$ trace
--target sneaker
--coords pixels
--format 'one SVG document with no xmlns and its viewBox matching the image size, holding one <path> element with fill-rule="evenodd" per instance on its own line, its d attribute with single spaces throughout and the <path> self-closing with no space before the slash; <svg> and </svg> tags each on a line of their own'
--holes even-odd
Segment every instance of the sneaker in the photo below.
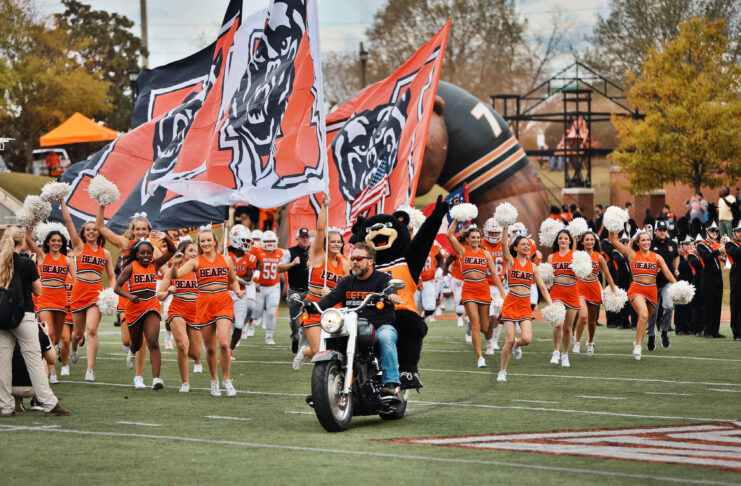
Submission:
<svg viewBox="0 0 741 486">
<path fill-rule="evenodd" d="M 51 373 L 49 376 L 49 383 L 52 384 L 58 384 L 59 382 L 56 373 Z"/>
<path fill-rule="evenodd" d="M 578 342 L 572 341 L 572 351 L 577 354 L 581 353 L 580 352 L 580 342 Z"/>
<path fill-rule="evenodd" d="M 198 374 L 203 372 L 203 369 L 202 364 L 194 364 L 193 368 L 193 372 L 194 374 Z"/>
<path fill-rule="evenodd" d="M 52 409 L 44 414 L 46 416 L 66 416 L 70 415 L 70 412 L 57 403 Z"/>
<path fill-rule="evenodd" d="M 44 409 L 44 405 L 45 404 L 41 403 L 35 396 L 31 398 L 30 405 L 30 410 L 35 411 L 43 411 Z"/>
<path fill-rule="evenodd" d="M 141 376 L 135 376 L 134 379 L 134 387 L 137 389 L 142 389 L 147 387 L 144 383 L 143 377 Z"/>
<path fill-rule="evenodd" d="M 561 366 L 566 368 L 570 367 L 570 363 L 569 361 L 568 354 L 563 354 L 561 357 Z"/>
<path fill-rule="evenodd" d="M 485 354 L 488 355 L 493 355 L 495 354 L 494 345 L 495 343 L 492 341 L 487 341 L 486 344 L 486 349 Z"/>
<path fill-rule="evenodd" d="M 550 364 L 555 364 L 556 366 L 559 362 L 560 358 L 560 352 L 556 350 L 557 351 L 553 351 L 551 361 L 550 359 Z"/>
<path fill-rule="evenodd" d="M 505 371 L 499 371 L 497 378 L 497 382 L 506 382 L 507 380 L 507 372 Z"/>
<path fill-rule="evenodd" d="M 667 331 L 662 331 L 661 334 L 661 339 L 662 347 L 665 348 L 669 348 L 671 344 L 670 345 L 669 337 Z"/>
<path fill-rule="evenodd" d="M 236 359 L 233 354 L 233 352 L 230 348 L 230 359 L 231 361 L 235 361 Z"/>
<path fill-rule="evenodd" d="M 478 357 L 477 366 L 479 368 L 485 368 L 486 366 L 486 362 L 484 357 L 483 356 L 479 356 L 481 357 Z"/>
<path fill-rule="evenodd" d="M 249 324 L 251 325 L 248 325 L 246 333 L 243 334 L 243 338 L 249 337 L 253 337 L 255 335 L 255 331 L 254 324 Z"/>
<path fill-rule="evenodd" d="M 648 351 L 654 351 L 656 346 L 655 345 L 655 335 L 650 335 L 648 336 L 648 340 L 647 347 Z"/>
<path fill-rule="evenodd" d="M 126 357 L 125 361 L 127 366 L 129 369 L 133 369 L 135 367 L 136 359 L 136 354 L 132 353 L 131 350 L 129 350 Z"/>
<path fill-rule="evenodd" d="M 179 392 L 184 393 L 188 393 L 190 389 L 189 383 L 182 383 L 181 388 L 180 386 Z"/>
<path fill-rule="evenodd" d="M 472 337 L 470 335 L 466 335 L 465 337 L 465 341 L 467 344 L 471 344 L 472 342 Z"/>
<path fill-rule="evenodd" d="M 399 403 L 399 393 L 400 389 L 398 383 L 388 383 L 383 386 L 381 393 L 381 401 L 388 403 Z"/>
<path fill-rule="evenodd" d="M 165 349 L 168 350 L 172 350 L 173 348 L 173 337 L 172 332 L 168 331 L 166 334 L 165 343 Z"/>
<path fill-rule="evenodd" d="M 633 351 L 632 353 L 635 360 L 640 360 L 641 358 L 642 350 L 641 345 L 637 344 L 634 344 Z"/>
<path fill-rule="evenodd" d="M 219 382 L 217 381 L 211 381 L 211 383 L 210 392 L 212 396 L 221 396 L 221 392 L 219 386 Z"/>
<path fill-rule="evenodd" d="M 154 378 L 153 377 L 152 386 L 152 390 L 160 390 L 164 388 L 164 384 L 162 379 L 158 377 Z"/>
<path fill-rule="evenodd" d="M 303 354 L 303 349 L 298 352 L 294 358 L 292 363 L 293 369 L 297 371 L 300 370 L 306 358 L 307 357 Z"/>
<path fill-rule="evenodd" d="M 463 319 L 462 316 L 458 316 L 457 323 L 457 327 L 463 327 L 464 325 Z"/>
<path fill-rule="evenodd" d="M 94 382 L 95 380 L 95 374 L 94 370 L 90 369 L 87 369 L 85 375 L 85 381 L 90 382 Z"/>
<path fill-rule="evenodd" d="M 233 385 L 231 379 L 227 380 L 224 380 L 223 382 L 226 392 L 226 396 L 231 397 L 236 396 L 237 392 L 237 391 Z M 217 384 L 218 386 L 218 381 Z"/>
<path fill-rule="evenodd" d="M 513 356 L 516 360 L 520 360 L 522 356 L 522 351 L 520 347 L 516 345 L 514 345 L 512 350 Z"/>
<path fill-rule="evenodd" d="M 414 373 L 407 371 L 401 371 L 400 374 L 400 387 L 402 390 L 411 389 L 416 389 L 418 390 L 423 387 L 419 377 L 419 373 Z"/>
<path fill-rule="evenodd" d="M 498 345 L 497 339 L 495 338 L 493 338 L 492 341 L 492 349 L 495 350 L 500 350 L 500 348 Z M 493 352 L 492 354 L 494 354 Z"/>
<path fill-rule="evenodd" d="M 265 342 L 266 345 L 270 345 L 271 346 L 276 344 L 276 343 L 272 337 L 266 337 Z"/>
<path fill-rule="evenodd" d="M 443 312 L 441 307 L 437 306 L 434 313 L 435 316 L 439 316 L 442 315 Z"/>
<path fill-rule="evenodd" d="M 586 343 L 586 356 L 592 356 L 594 353 L 594 343 Z"/>
<path fill-rule="evenodd" d="M 78 351 L 74 350 L 71 350 L 70 353 L 69 357 L 69 361 L 74 364 L 76 364 L 77 363 L 79 359 L 79 355 Z"/>
<path fill-rule="evenodd" d="M 69 365 L 65 365 L 67 366 L 62 366 L 60 374 L 62 376 L 69 376 L 70 372 Z"/>
</svg>

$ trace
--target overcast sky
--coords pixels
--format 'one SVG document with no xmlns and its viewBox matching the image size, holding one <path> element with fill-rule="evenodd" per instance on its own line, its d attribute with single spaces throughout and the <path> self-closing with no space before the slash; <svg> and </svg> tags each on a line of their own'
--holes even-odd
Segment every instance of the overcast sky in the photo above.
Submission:
<svg viewBox="0 0 741 486">
<path fill-rule="evenodd" d="M 146 3 L 149 28 L 149 67 L 155 67 L 185 57 L 211 42 L 217 31 L 229 0 L 150 0 Z M 357 51 L 359 42 L 365 39 L 364 32 L 372 21 L 373 15 L 387 0 L 319 0 L 320 39 L 322 50 Z M 606 15 L 608 0 L 518 0 L 518 9 L 528 21 L 531 34 L 541 32 L 545 35 L 549 30 L 550 19 L 556 10 L 561 11 L 570 18 L 569 39 L 579 51 L 583 45 L 582 38 L 590 33 L 597 14 Z M 139 0 L 80 0 L 98 10 L 104 10 L 124 15 L 135 22 L 134 33 L 140 34 L 140 23 Z M 38 0 L 43 11 L 50 14 L 64 11 L 60 0 Z M 245 12 L 249 12 L 267 5 L 267 0 L 243 0 Z"/>
</svg>

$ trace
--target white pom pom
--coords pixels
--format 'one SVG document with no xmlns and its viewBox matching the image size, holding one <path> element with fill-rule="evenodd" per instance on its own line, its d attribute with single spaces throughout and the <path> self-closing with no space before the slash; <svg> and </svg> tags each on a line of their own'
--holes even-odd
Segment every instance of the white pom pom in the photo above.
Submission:
<svg viewBox="0 0 741 486">
<path fill-rule="evenodd" d="M 603 289 L 602 296 L 602 300 L 606 311 L 615 313 L 620 312 L 627 302 L 628 298 L 626 291 L 616 286 L 616 293 L 613 293 L 609 286 Z"/>
<path fill-rule="evenodd" d="M 41 198 L 45 201 L 51 203 L 60 201 L 66 197 L 70 192 L 71 188 L 69 184 L 60 182 L 49 182 L 43 186 L 41 194 Z"/>
<path fill-rule="evenodd" d="M 559 302 L 555 302 L 552 304 L 548 305 L 542 309 L 542 314 L 544 319 L 550 326 L 555 327 L 561 324 L 565 320 L 566 316 L 566 310 L 563 304 Z"/>
<path fill-rule="evenodd" d="M 494 217 L 500 226 L 510 226 L 517 222 L 518 214 L 517 209 L 512 204 L 507 202 L 504 202 L 498 205 L 494 213 Z"/>
<path fill-rule="evenodd" d="M 35 222 L 32 214 L 27 206 L 22 206 L 15 214 L 16 220 L 18 225 L 25 228 L 31 227 Z"/>
<path fill-rule="evenodd" d="M 560 230 L 564 228 L 562 221 L 557 221 L 551 218 L 548 218 L 542 222 L 540 226 L 539 237 L 540 245 L 547 248 L 552 247 L 556 240 L 557 235 Z"/>
<path fill-rule="evenodd" d="M 65 238 L 68 242 L 70 239 L 69 234 L 65 225 L 55 222 L 43 222 L 37 224 L 32 231 L 32 237 L 36 240 L 43 242 L 46 238 L 49 233 L 53 231 L 57 231 L 61 233 Z"/>
<path fill-rule="evenodd" d="M 592 260 L 589 254 L 584 251 L 574 251 L 572 257 L 572 268 L 574 272 L 578 278 L 583 279 L 587 278 L 592 272 Z"/>
<path fill-rule="evenodd" d="M 625 230 L 625 225 L 629 219 L 628 212 L 616 206 L 608 207 L 603 216 L 603 226 L 610 232 L 615 233 L 619 233 Z"/>
<path fill-rule="evenodd" d="M 474 204 L 466 203 L 462 203 L 451 207 L 450 214 L 452 218 L 458 221 L 463 222 L 475 220 L 478 215 L 478 208 Z"/>
<path fill-rule="evenodd" d="M 542 280 L 546 287 L 549 289 L 551 288 L 554 282 L 554 271 L 552 265 L 546 262 L 543 262 L 536 267 Z"/>
<path fill-rule="evenodd" d="M 103 175 L 97 175 L 91 181 L 88 188 L 89 195 L 101 205 L 106 206 L 113 204 L 121 197 L 119 191 L 114 183 L 108 180 Z"/>
<path fill-rule="evenodd" d="M 412 207 L 408 206 L 401 206 L 396 210 L 405 212 L 409 215 L 410 221 L 408 225 L 415 229 L 419 229 L 424 222 L 426 218 L 422 211 Z"/>
<path fill-rule="evenodd" d="M 677 281 L 676 283 L 671 285 L 668 290 L 668 295 L 671 301 L 676 305 L 685 305 L 690 303 L 695 295 L 695 286 L 685 281 Z"/>
<path fill-rule="evenodd" d="M 51 212 L 51 206 L 47 201 L 42 200 L 40 196 L 30 195 L 25 198 L 22 208 L 16 213 L 16 217 L 20 225 L 25 227 L 29 227 L 48 218 Z"/>
<path fill-rule="evenodd" d="M 587 222 L 584 218 L 578 217 L 580 218 L 575 218 L 568 224 L 567 228 L 569 232 L 573 238 L 578 238 L 589 230 Z"/>
<path fill-rule="evenodd" d="M 495 316 L 499 316 L 501 313 L 504 301 L 500 296 L 496 296 L 492 301 L 491 309 L 489 310 L 494 313 L 492 314 Z"/>
<path fill-rule="evenodd" d="M 118 302 L 119 298 L 112 288 L 108 288 L 99 292 L 97 304 L 101 314 L 108 316 L 115 316 L 117 312 Z"/>
</svg>

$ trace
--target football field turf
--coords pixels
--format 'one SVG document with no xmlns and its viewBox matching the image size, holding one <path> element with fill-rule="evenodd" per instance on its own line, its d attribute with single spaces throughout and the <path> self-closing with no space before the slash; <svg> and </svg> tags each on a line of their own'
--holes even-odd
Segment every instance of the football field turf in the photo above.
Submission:
<svg viewBox="0 0 741 486">
<path fill-rule="evenodd" d="M 650 483 L 741 484 L 741 343 L 726 339 L 703 339 L 672 335 L 672 347 L 649 352 L 638 362 L 631 357 L 633 331 L 598 328 L 594 357 L 571 353 L 571 369 L 548 364 L 552 348 L 550 327 L 536 322 L 531 345 L 525 348 L 521 361 L 511 361 L 507 383 L 496 383 L 500 355 L 487 356 L 487 369 L 476 369 L 474 355 L 454 320 L 431 322 L 421 359 L 422 393 L 411 392 L 407 415 L 400 421 L 382 421 L 378 416 L 354 417 L 350 431 L 327 434 L 303 399 L 310 391 L 311 363 L 298 372 L 292 371 L 287 319 L 280 318 L 276 346 L 265 347 L 262 329 L 237 348 L 231 370 L 238 396 L 214 398 L 209 395 L 209 378 L 204 356 L 204 374 L 191 375 L 191 393 L 180 393 L 175 351 L 165 351 L 162 334 L 164 391 L 136 390 L 132 387 L 133 371 L 126 368 L 118 330 L 107 317 L 102 324 L 95 384 L 84 383 L 84 357 L 53 389 L 71 416 L 46 419 L 41 412 L 27 412 L 0 420 L 1 484 L 282 484 L 315 484 L 329 480 L 336 484 L 473 484 L 496 481 L 502 484 L 646 484 Z M 410 438 L 455 438 L 421 443 Z M 147 385 L 152 383 L 148 362 L 144 374 Z M 562 430 L 571 434 L 542 434 Z M 726 323 L 720 332 L 729 333 Z"/>
</svg>

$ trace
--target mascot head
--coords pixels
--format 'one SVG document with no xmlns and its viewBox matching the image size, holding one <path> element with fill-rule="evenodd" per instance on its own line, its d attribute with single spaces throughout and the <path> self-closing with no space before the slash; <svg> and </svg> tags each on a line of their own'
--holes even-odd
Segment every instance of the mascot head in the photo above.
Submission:
<svg viewBox="0 0 741 486">
<path fill-rule="evenodd" d="M 380 214 L 367 218 L 360 217 L 357 222 L 353 225 L 351 243 L 362 241 L 375 248 L 377 255 L 376 261 L 380 264 L 391 261 L 404 256 L 411 242 L 411 237 L 408 229 L 409 221 L 409 214 L 403 211 L 396 211 L 392 215 Z"/>
</svg>

